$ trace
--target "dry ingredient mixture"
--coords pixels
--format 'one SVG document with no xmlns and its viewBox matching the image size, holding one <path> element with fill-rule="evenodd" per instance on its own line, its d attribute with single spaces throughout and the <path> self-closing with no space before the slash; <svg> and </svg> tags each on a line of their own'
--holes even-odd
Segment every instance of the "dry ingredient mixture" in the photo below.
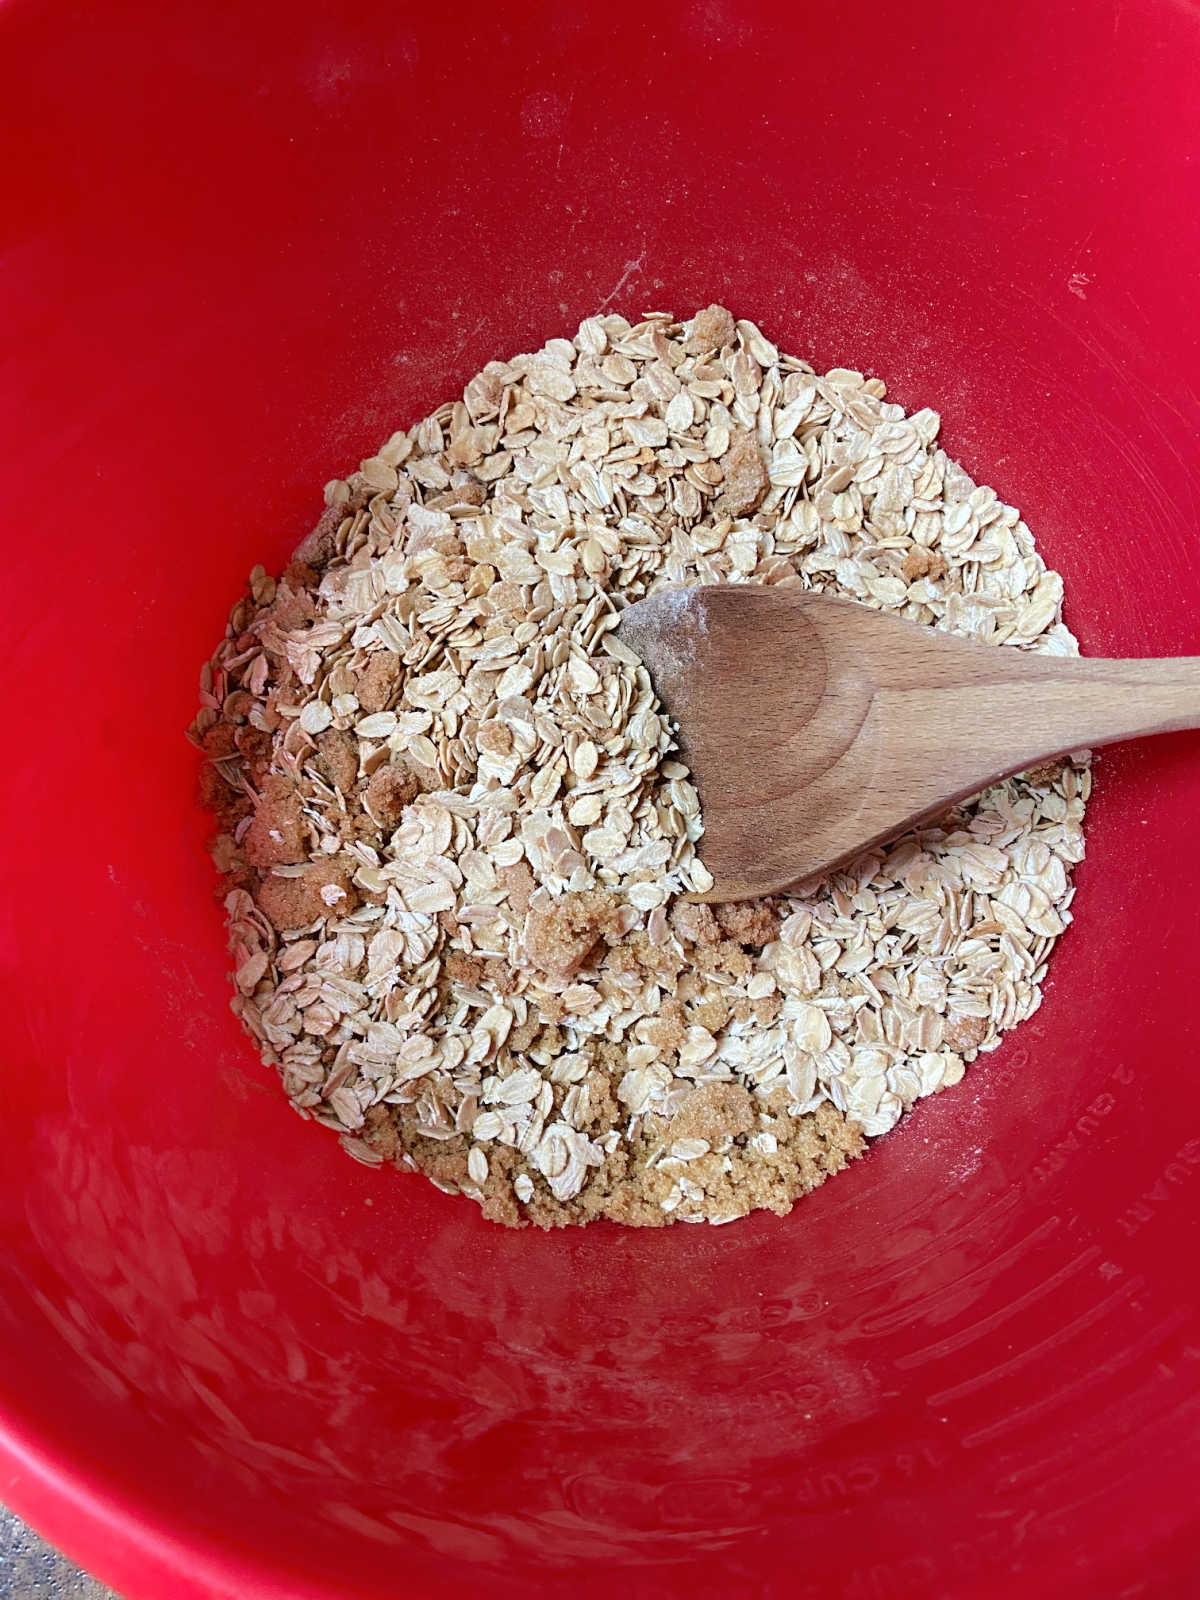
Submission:
<svg viewBox="0 0 1200 1600">
<path fill-rule="evenodd" d="M 325 490 L 326 511 L 277 582 L 257 568 L 203 677 L 192 737 L 205 753 L 204 796 L 220 822 L 215 845 L 236 968 L 234 1007 L 300 1112 L 336 1130 L 359 1161 L 415 1167 L 505 1224 L 725 1222 L 763 1206 L 781 1213 L 888 1129 L 915 1100 L 961 1080 L 965 1064 L 1038 1007 L 1049 950 L 1067 923 L 1090 772 L 1068 761 L 998 784 L 942 821 L 866 855 L 807 894 L 711 908 L 680 897 L 710 882 L 695 850 L 703 828 L 696 796 L 644 667 L 612 634 L 622 606 L 663 584 L 802 583 L 1005 648 L 1076 654 L 1060 616 L 1062 581 L 1045 567 L 1021 518 L 937 448 L 938 415 L 888 404 L 881 381 L 783 356 L 755 325 L 713 305 L 691 318 L 595 316 L 535 354 L 489 363 L 462 393 Z"/>
</svg>

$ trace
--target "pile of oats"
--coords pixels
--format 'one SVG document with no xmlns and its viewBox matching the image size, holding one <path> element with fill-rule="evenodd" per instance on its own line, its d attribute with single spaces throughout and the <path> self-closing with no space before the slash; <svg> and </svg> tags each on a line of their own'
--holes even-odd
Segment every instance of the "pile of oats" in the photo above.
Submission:
<svg viewBox="0 0 1200 1600">
<path fill-rule="evenodd" d="M 644 668 L 613 631 L 623 606 L 663 584 L 802 583 L 1002 647 L 1073 655 L 1076 643 L 1060 621 L 1061 579 L 1042 564 L 1025 523 L 937 448 L 938 415 L 887 404 L 881 381 L 783 356 L 755 325 L 712 306 L 692 318 L 596 316 L 535 354 L 487 365 L 462 394 L 325 489 L 326 511 L 277 583 L 257 569 L 203 678 L 192 736 L 206 754 L 205 798 L 220 819 L 214 859 L 224 876 L 239 1014 L 301 1113 L 335 1129 L 358 1160 L 415 1167 L 504 1223 L 728 1221 L 762 1205 L 780 1212 L 890 1128 L 914 1100 L 960 1081 L 965 1064 L 1038 1007 L 1048 953 L 1067 923 L 1090 773 L 1073 762 L 998 784 L 945 819 L 840 870 L 811 894 L 712 908 L 680 898 L 710 881 L 696 853 L 700 807 Z"/>
</svg>

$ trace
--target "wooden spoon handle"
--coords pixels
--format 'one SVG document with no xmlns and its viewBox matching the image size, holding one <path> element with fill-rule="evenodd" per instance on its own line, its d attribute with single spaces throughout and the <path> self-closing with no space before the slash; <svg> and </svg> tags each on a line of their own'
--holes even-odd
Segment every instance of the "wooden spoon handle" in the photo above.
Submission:
<svg viewBox="0 0 1200 1600">
<path fill-rule="evenodd" d="M 958 681 L 951 697 L 932 684 L 884 690 L 881 694 L 901 696 L 905 718 L 927 718 L 933 747 L 944 754 L 947 777 L 958 767 L 962 784 L 977 784 L 985 774 L 996 777 L 1073 750 L 1200 725 L 1200 657 L 1158 660 L 1117 660 L 1054 657 L 998 652 L 986 666 L 975 648 L 981 669 L 973 681 Z"/>
<path fill-rule="evenodd" d="M 1089 719 L 1092 730 L 1086 742 L 1097 745 L 1122 739 L 1200 726 L 1200 657 L 1117 660 L 1082 658 L 1042 658 L 1051 671 L 1046 675 L 1037 657 L 1031 659 L 1037 665 L 1027 674 L 1032 693 L 1037 695 L 1029 710 L 1040 709 L 1043 682 L 1053 705 L 1064 690 L 1067 696 L 1065 716 L 1070 716 L 1072 707 Z"/>
</svg>

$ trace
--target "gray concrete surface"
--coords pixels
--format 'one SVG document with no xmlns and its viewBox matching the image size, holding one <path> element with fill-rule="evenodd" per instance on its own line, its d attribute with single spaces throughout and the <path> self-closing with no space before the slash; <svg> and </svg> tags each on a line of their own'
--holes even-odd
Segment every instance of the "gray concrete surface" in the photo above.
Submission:
<svg viewBox="0 0 1200 1600">
<path fill-rule="evenodd" d="M 82 1572 L 0 1505 L 0 1600 L 117 1600 L 112 1592 Z"/>
</svg>

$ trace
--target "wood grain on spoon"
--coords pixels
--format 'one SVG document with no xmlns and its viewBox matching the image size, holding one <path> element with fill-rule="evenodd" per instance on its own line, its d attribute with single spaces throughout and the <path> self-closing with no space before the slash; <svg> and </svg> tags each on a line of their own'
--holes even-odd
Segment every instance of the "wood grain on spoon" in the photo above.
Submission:
<svg viewBox="0 0 1200 1600">
<path fill-rule="evenodd" d="M 795 586 L 719 585 L 661 591 L 624 611 L 618 633 L 642 658 L 665 705 L 680 726 L 682 749 L 699 791 L 705 827 L 699 853 L 715 882 L 703 900 L 727 902 L 791 888 L 940 813 L 999 778 L 1072 750 L 1200 724 L 1200 658 L 1113 660 L 1056 657 L 974 642 Z"/>
</svg>

